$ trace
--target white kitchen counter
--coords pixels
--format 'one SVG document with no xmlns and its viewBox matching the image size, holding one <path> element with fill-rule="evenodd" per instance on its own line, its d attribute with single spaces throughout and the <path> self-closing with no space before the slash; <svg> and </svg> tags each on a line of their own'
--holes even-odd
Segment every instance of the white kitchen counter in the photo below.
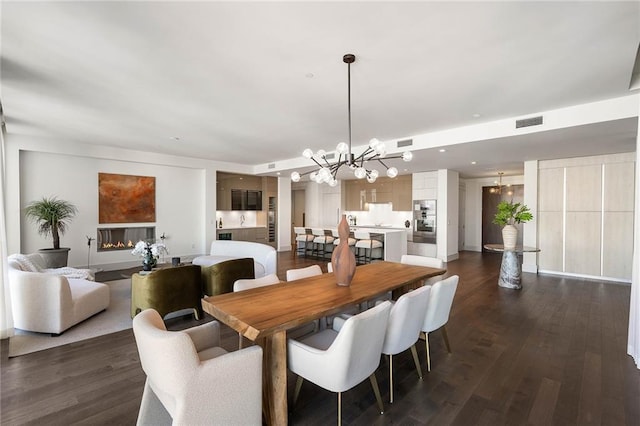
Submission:
<svg viewBox="0 0 640 426">
<path fill-rule="evenodd" d="M 350 226 L 352 234 L 355 230 L 366 231 L 372 234 L 383 235 L 383 259 L 389 261 L 400 262 L 402 255 L 407 254 L 407 233 L 405 228 L 375 227 Z M 324 227 L 324 229 L 330 231 L 337 228 L 335 227 Z"/>
</svg>

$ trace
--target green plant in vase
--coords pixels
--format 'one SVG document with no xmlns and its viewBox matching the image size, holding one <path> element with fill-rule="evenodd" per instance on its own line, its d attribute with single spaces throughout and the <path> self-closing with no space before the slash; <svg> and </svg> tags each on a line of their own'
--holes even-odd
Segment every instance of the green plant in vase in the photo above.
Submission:
<svg viewBox="0 0 640 426">
<path fill-rule="evenodd" d="M 71 203 L 64 200 L 60 200 L 55 197 L 44 197 L 40 200 L 31 202 L 27 206 L 25 210 L 25 217 L 35 223 L 39 234 L 46 236 L 51 236 L 53 240 L 53 248 L 38 250 L 44 257 L 48 267 L 52 268 L 66 266 L 69 248 L 60 248 L 60 234 L 64 234 L 70 221 L 77 212 L 77 208 Z"/>
<path fill-rule="evenodd" d="M 520 202 L 516 203 L 504 200 L 499 203 L 497 207 L 497 211 L 494 217 L 493 223 L 498 225 L 503 226 L 503 244 L 506 249 L 513 249 L 516 245 L 518 231 L 514 224 L 526 223 L 534 218 L 528 207 Z"/>
</svg>

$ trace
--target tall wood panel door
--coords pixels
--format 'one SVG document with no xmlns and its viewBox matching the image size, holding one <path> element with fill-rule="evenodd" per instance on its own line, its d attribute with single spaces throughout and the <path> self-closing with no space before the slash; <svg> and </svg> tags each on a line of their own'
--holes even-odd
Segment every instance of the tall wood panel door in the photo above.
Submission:
<svg viewBox="0 0 640 426">
<path fill-rule="evenodd" d="M 538 215 L 537 219 L 538 241 L 538 247 L 540 251 L 538 255 L 539 269 L 543 270 L 560 272 L 564 270 L 564 242 L 563 238 L 564 216 L 564 166 L 559 168 L 540 169 L 538 173 Z"/>
</svg>

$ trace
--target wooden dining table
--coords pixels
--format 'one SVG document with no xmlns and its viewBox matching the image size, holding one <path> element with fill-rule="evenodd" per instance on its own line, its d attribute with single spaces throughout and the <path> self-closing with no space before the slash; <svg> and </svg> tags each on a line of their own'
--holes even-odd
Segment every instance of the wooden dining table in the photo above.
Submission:
<svg viewBox="0 0 640 426">
<path fill-rule="evenodd" d="M 203 310 L 263 348 L 263 414 L 268 425 L 287 425 L 287 331 L 300 325 L 341 312 L 345 308 L 368 301 L 389 291 L 394 291 L 395 297 L 425 279 L 438 275 L 444 274 L 447 270 L 383 261 L 357 267 L 351 286 L 337 286 L 333 272 L 288 282 L 232 293 L 203 298 L 202 302 Z"/>
</svg>

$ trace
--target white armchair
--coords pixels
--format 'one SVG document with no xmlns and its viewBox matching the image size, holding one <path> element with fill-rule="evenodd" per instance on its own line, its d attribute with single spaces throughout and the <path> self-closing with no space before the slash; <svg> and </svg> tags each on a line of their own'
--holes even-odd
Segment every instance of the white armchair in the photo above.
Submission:
<svg viewBox="0 0 640 426">
<path fill-rule="evenodd" d="M 133 321 L 133 329 L 142 367 L 147 376 L 138 418 L 137 425 L 183 424 L 232 425 L 262 425 L 262 348 L 255 346 L 230 353 L 219 347 L 219 323 L 214 321 L 179 332 L 167 331 L 161 317 L 155 310 L 147 309 L 136 316 Z"/>
<path fill-rule="evenodd" d="M 287 340 L 288 362 L 289 369 L 299 376 L 295 388 L 293 403 L 296 403 L 304 378 L 327 390 L 338 393 L 338 424 L 341 424 L 341 393 L 352 388 L 369 377 L 381 412 L 384 410 L 375 374 L 380 362 L 380 356 L 386 330 L 391 304 L 388 300 L 373 308 L 352 317 L 343 322 L 336 318 L 332 329 L 327 329 L 299 341 L 291 339 Z"/>
<path fill-rule="evenodd" d="M 43 333 L 60 334 L 72 326 L 106 309 L 110 301 L 110 291 L 107 285 L 90 280 L 78 278 L 72 278 L 48 272 L 39 272 L 29 271 L 30 267 L 25 265 L 24 261 L 19 261 L 16 257 L 23 256 L 37 262 L 38 253 L 30 255 L 13 255 L 8 258 L 9 281 L 14 325 L 17 329 Z"/>
<path fill-rule="evenodd" d="M 422 330 L 425 334 L 426 354 L 428 371 L 431 371 L 430 353 L 429 346 L 429 333 L 441 328 L 446 347 L 450 354 L 451 350 L 445 326 L 448 321 L 459 278 L 459 276 L 455 275 L 443 280 L 439 281 L 431 286 L 431 291 Z"/>
</svg>

